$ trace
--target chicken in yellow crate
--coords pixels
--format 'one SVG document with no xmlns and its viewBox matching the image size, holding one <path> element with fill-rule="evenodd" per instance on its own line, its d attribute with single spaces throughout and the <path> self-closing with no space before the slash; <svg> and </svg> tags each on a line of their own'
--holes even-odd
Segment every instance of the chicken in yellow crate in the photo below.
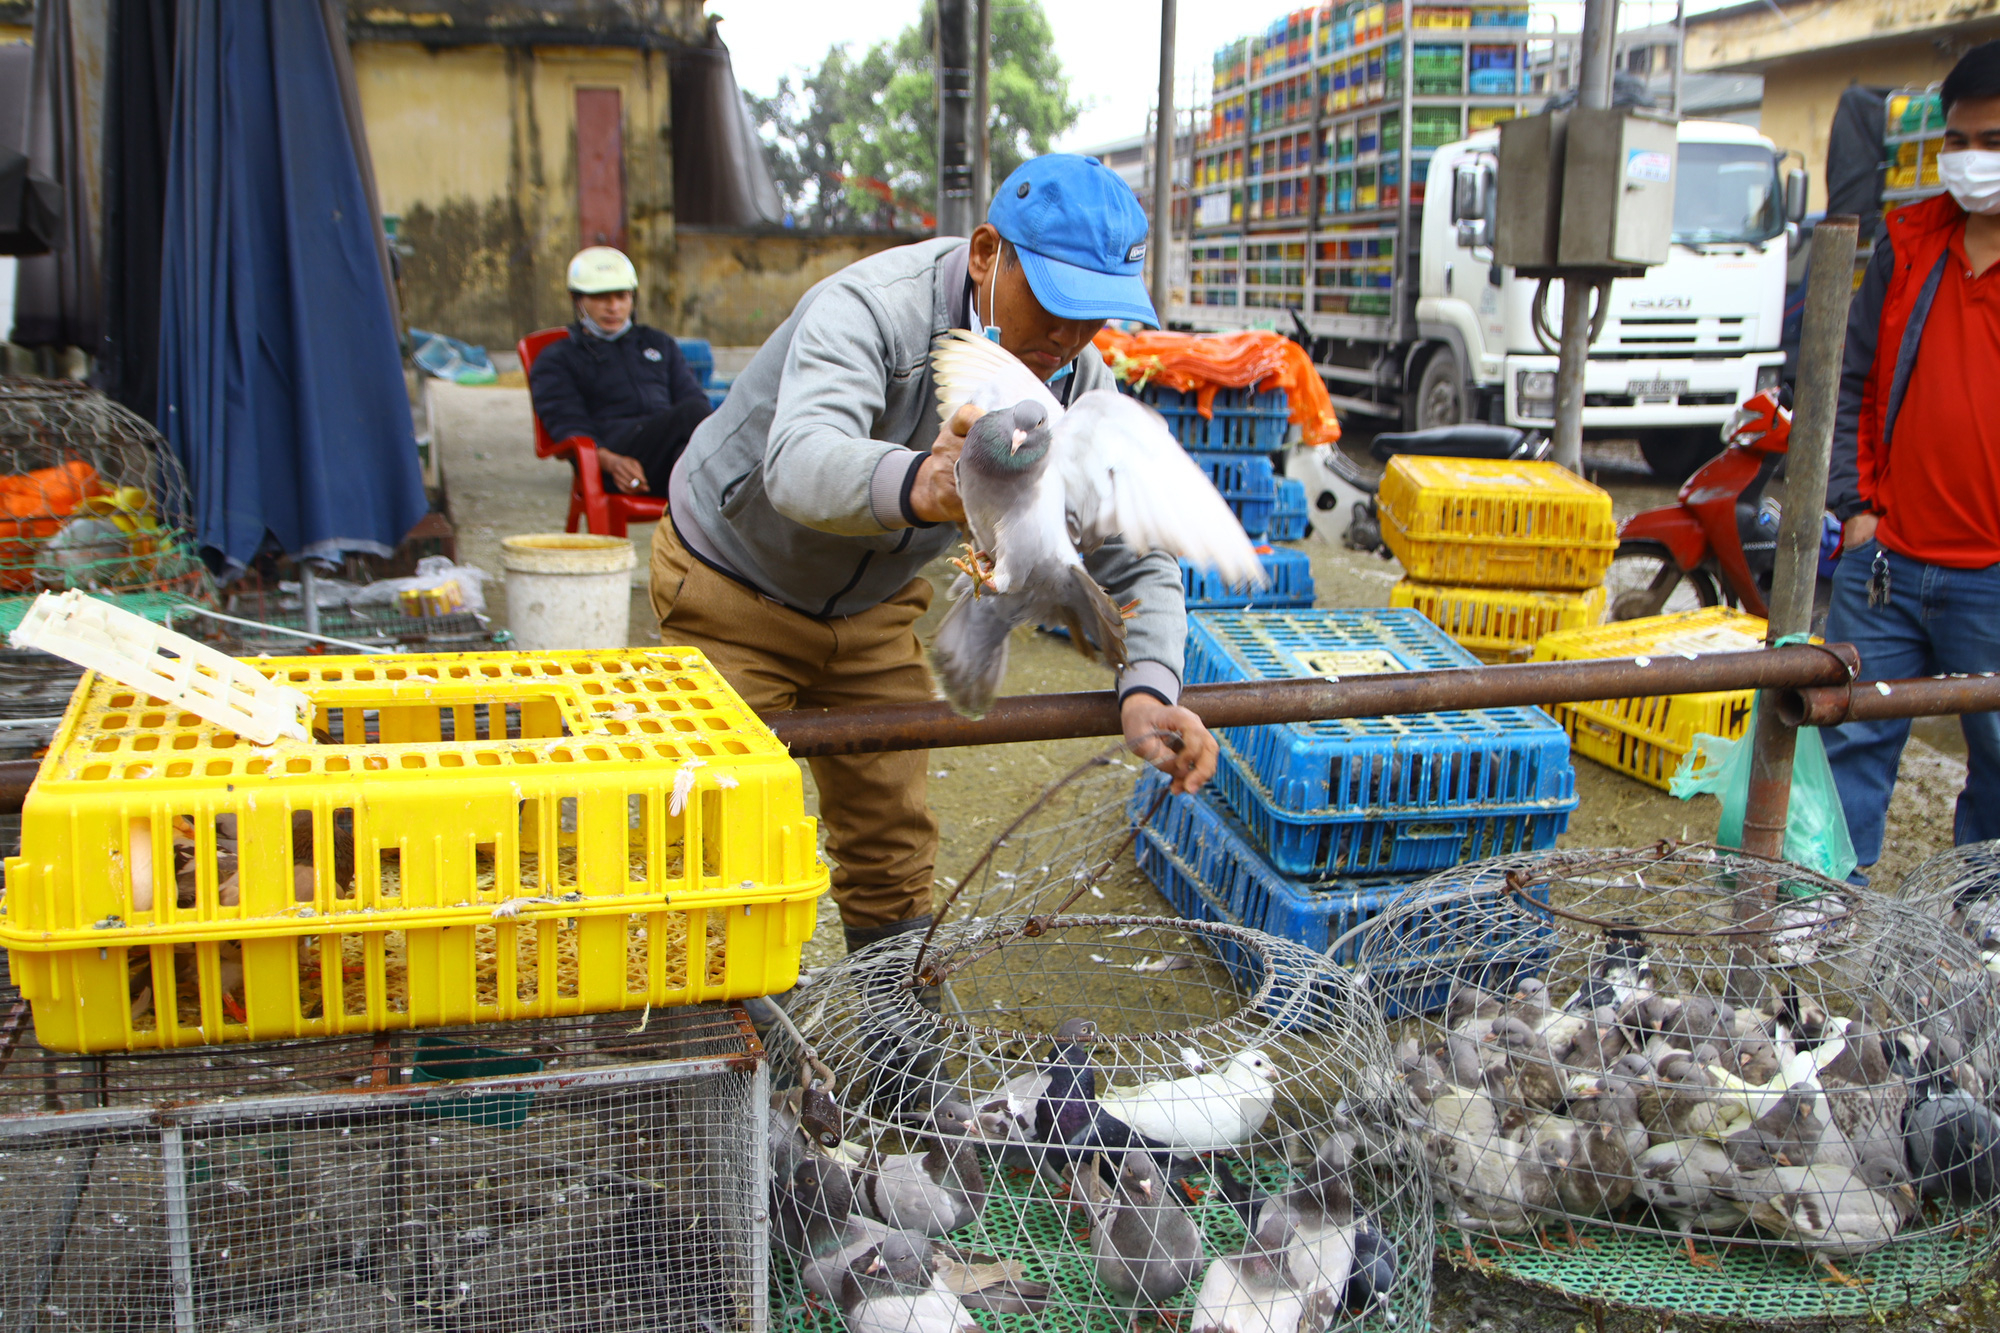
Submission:
<svg viewBox="0 0 2000 1333">
<path fill-rule="evenodd" d="M 312 1036 L 601 1012 L 763 995 L 792 986 L 828 880 L 795 761 L 696 650 L 668 647 L 600 652 L 490 653 L 265 659 L 240 664 L 309 702 L 309 739 L 285 735 L 264 746 L 93 670 L 80 683 L 23 809 L 21 854 L 8 860 L 0 938 L 46 1048 L 86 1052 Z"/>
<path fill-rule="evenodd" d="M 1608 595 L 1603 585 L 1579 592 L 1519 590 L 1427 584 L 1404 578 L 1391 589 L 1390 607 L 1412 607 L 1487 664 L 1527 661 L 1538 641 L 1548 633 L 1594 626 L 1603 621 Z"/>
<path fill-rule="evenodd" d="M 1570 733 L 1574 751 L 1663 790 L 1691 749 L 1694 735 L 1703 733 L 1735 739 L 1745 734 L 1755 690 L 1734 690 L 1553 705 L 1547 709 Z M 1550 661 L 1634 657 L 1698 656 L 1704 653 L 1751 651 L 1765 646 L 1766 621 L 1731 608 L 1713 607 L 1550 634 L 1538 642 L 1532 661 Z"/>
<path fill-rule="evenodd" d="M 1618 546 L 1609 493 L 1553 463 L 1398 455 L 1387 466 L 1376 498 L 1382 536 L 1410 578 L 1426 583 L 1545 590 L 1582 590 L 1600 586 Z"/>
</svg>

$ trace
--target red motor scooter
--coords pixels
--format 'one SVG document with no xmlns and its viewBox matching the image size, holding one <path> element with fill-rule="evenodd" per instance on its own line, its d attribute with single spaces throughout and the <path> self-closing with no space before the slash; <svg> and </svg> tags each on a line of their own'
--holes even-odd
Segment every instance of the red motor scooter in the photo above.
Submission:
<svg viewBox="0 0 2000 1333">
<path fill-rule="evenodd" d="M 1767 616 L 1780 508 L 1762 494 L 1788 449 L 1791 415 L 1773 388 L 1745 400 L 1722 430 L 1727 447 L 1682 484 L 1676 505 L 1639 513 L 1620 527 L 1620 543 L 1607 579 L 1611 620 L 1627 620 L 1725 603 L 1761 617 Z M 1830 533 L 1837 551 L 1837 524 Z"/>
</svg>

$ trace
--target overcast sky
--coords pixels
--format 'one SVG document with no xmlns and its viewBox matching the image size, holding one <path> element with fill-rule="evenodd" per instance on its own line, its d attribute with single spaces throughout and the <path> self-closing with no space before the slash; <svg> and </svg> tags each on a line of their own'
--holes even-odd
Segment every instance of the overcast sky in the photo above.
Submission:
<svg viewBox="0 0 2000 1333">
<path fill-rule="evenodd" d="M 1086 107 L 1077 127 L 1056 146 L 1066 149 L 1084 148 L 1144 132 L 1156 89 L 1158 50 L 1157 8 L 1149 3 L 1084 3 L 1077 0 L 1055 0 L 1044 5 L 1054 31 L 1056 49 L 1076 97 Z M 829 46 L 846 41 L 858 52 L 878 41 L 891 39 L 919 14 L 919 0 L 709 0 L 708 11 L 722 16 L 721 35 L 731 49 L 738 82 L 750 93 L 769 94 L 782 74 L 817 64 Z M 1177 102 L 1187 99 L 1191 78 L 1204 93 L 1214 49 L 1301 6 L 1303 1 L 1261 3 L 1257 0 L 1179 0 L 1177 42 Z M 1620 27 L 1672 21 L 1675 6 L 1668 0 L 1628 0 L 1621 6 Z M 1545 29 L 1547 13 L 1572 30 L 1580 23 L 1581 3 L 1538 0 L 1535 27 Z M 1689 12 L 1703 11 L 1733 0 L 1689 0 Z"/>
</svg>

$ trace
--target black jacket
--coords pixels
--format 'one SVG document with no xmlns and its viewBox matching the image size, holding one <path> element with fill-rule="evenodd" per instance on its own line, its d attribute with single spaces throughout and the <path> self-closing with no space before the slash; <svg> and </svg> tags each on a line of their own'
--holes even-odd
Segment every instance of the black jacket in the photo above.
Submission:
<svg viewBox="0 0 2000 1333">
<path fill-rule="evenodd" d="M 635 323 L 623 336 L 609 341 L 593 336 L 578 321 L 570 326 L 570 338 L 548 346 L 536 359 L 530 378 L 532 405 L 551 439 L 558 442 L 576 435 L 586 435 L 615 451 L 641 420 L 664 412 L 688 398 L 705 398 L 705 392 L 672 337 L 657 329 Z"/>
</svg>

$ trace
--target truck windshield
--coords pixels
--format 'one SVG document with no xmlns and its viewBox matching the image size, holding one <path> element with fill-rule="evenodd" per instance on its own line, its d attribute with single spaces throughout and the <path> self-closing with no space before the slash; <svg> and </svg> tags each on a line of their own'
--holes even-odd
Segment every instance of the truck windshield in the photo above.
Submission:
<svg viewBox="0 0 2000 1333">
<path fill-rule="evenodd" d="M 1682 142 L 1678 150 L 1679 179 L 1676 186 L 1673 225 L 1673 241 L 1684 245 L 1763 243 L 1783 231 L 1781 193 L 1774 154 L 1756 145 Z"/>
</svg>

